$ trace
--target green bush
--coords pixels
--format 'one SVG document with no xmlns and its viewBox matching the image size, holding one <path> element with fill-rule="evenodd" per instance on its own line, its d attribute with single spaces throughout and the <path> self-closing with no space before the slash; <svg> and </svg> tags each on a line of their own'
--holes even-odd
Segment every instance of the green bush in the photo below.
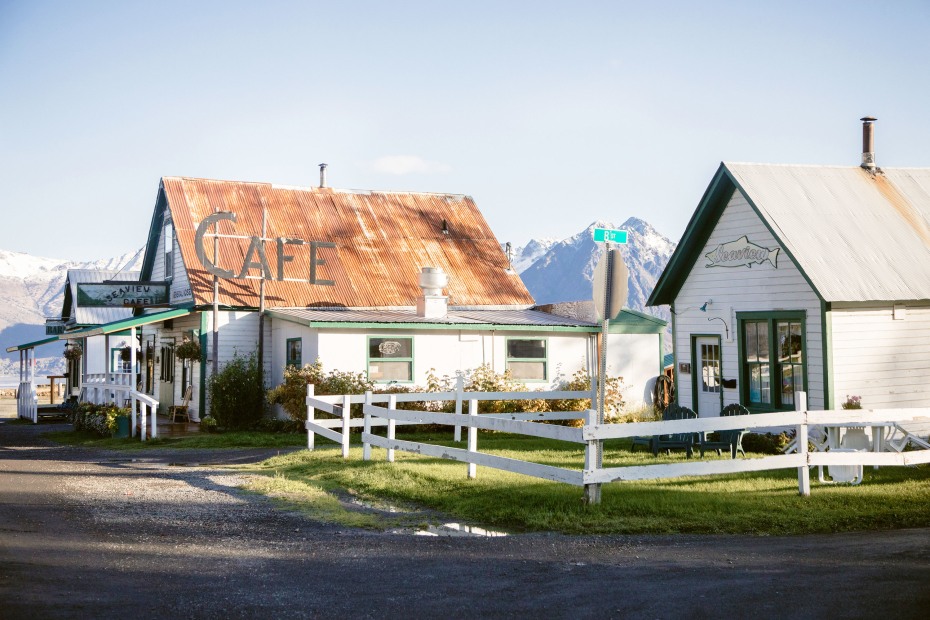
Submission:
<svg viewBox="0 0 930 620">
<path fill-rule="evenodd" d="M 208 387 L 211 404 L 210 414 L 220 427 L 231 429 L 246 429 L 252 427 L 262 418 L 264 411 L 265 391 L 262 385 L 261 373 L 254 353 L 244 358 L 237 353 L 216 375 L 210 377 Z"/>
<path fill-rule="evenodd" d="M 71 409 L 69 417 L 75 431 L 87 431 L 103 437 L 113 436 L 117 429 L 117 416 L 130 416 L 130 409 L 118 407 L 112 404 L 104 404 L 100 405 L 88 402 L 84 402 Z"/>
<path fill-rule="evenodd" d="M 301 423 L 306 421 L 306 396 L 308 384 L 314 384 L 314 395 L 330 395 L 361 394 L 373 389 L 374 384 L 365 377 L 363 373 L 354 373 L 335 370 L 324 374 L 321 360 L 317 360 L 313 363 L 300 368 L 293 366 L 286 367 L 284 373 L 284 382 L 268 391 L 267 399 L 270 404 L 280 404 L 291 419 Z M 361 414 L 361 406 L 354 405 L 352 413 L 357 416 Z"/>
<path fill-rule="evenodd" d="M 777 434 L 767 433 L 756 433 L 750 432 L 745 435 L 742 441 L 742 445 L 746 452 L 751 452 L 776 455 L 781 454 L 783 449 L 794 439 L 794 432 L 782 432 Z"/>
</svg>

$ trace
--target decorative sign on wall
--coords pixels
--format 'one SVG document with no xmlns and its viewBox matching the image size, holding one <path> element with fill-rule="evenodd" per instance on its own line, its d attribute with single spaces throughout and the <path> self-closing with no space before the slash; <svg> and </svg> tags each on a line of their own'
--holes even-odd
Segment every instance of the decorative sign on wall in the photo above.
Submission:
<svg viewBox="0 0 930 620">
<path fill-rule="evenodd" d="M 123 281 L 97 283 L 77 283 L 77 305 L 81 307 L 152 307 L 168 305 L 168 282 Z"/>
<path fill-rule="evenodd" d="M 705 266 L 709 268 L 714 267 L 740 267 L 745 266 L 751 268 L 753 264 L 762 264 L 767 261 L 775 268 L 777 268 L 777 258 L 780 248 L 766 248 L 750 242 L 745 234 L 744 236 L 736 240 L 720 244 L 712 251 L 705 254 L 708 262 Z"/>
<path fill-rule="evenodd" d="M 378 346 L 378 350 L 383 356 L 387 357 L 396 355 L 400 352 L 401 348 L 401 342 L 387 340 L 382 342 Z"/>
</svg>

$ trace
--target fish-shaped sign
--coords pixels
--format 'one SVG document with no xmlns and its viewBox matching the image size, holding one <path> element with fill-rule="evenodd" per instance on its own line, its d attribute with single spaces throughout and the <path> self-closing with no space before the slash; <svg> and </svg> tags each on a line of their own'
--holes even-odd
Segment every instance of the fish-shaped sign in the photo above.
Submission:
<svg viewBox="0 0 930 620">
<path fill-rule="evenodd" d="M 746 266 L 751 268 L 753 264 L 762 264 L 768 261 L 773 267 L 777 269 L 777 258 L 780 248 L 769 249 L 750 242 L 745 234 L 744 236 L 736 240 L 720 244 L 712 251 L 705 254 L 709 262 L 705 267 L 735 267 Z"/>
</svg>

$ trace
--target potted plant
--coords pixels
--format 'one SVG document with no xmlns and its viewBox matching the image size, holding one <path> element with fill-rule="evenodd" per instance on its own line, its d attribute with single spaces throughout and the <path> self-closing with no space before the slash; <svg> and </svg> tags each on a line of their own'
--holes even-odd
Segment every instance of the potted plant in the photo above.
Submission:
<svg viewBox="0 0 930 620">
<path fill-rule="evenodd" d="M 66 346 L 64 350 L 64 356 L 67 360 L 72 361 L 77 360 L 82 358 L 83 352 L 82 347 L 78 344 L 71 344 L 70 346 Z"/>
<path fill-rule="evenodd" d="M 198 341 L 193 339 L 185 338 L 182 343 L 177 346 L 175 350 L 176 358 L 194 361 L 200 361 L 202 353 L 200 345 Z"/>
</svg>

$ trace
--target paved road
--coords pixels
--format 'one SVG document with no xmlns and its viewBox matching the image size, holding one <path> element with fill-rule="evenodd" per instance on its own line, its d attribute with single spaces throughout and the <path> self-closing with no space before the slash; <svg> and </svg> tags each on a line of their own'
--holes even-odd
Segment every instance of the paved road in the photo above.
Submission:
<svg viewBox="0 0 930 620">
<path fill-rule="evenodd" d="M 471 539 L 374 533 L 320 524 L 276 507 L 265 498 L 240 491 L 238 474 L 215 467 L 178 467 L 183 458 L 196 463 L 255 460 L 264 455 L 257 452 L 180 453 L 174 450 L 147 454 L 135 461 L 122 454 L 55 446 L 38 435 L 50 426 L 0 425 L 0 618 L 392 618 L 396 617 L 695 618 L 925 618 L 930 616 L 930 530 L 791 537 L 684 536 L 623 536 L 571 537 L 547 534 Z"/>
</svg>

